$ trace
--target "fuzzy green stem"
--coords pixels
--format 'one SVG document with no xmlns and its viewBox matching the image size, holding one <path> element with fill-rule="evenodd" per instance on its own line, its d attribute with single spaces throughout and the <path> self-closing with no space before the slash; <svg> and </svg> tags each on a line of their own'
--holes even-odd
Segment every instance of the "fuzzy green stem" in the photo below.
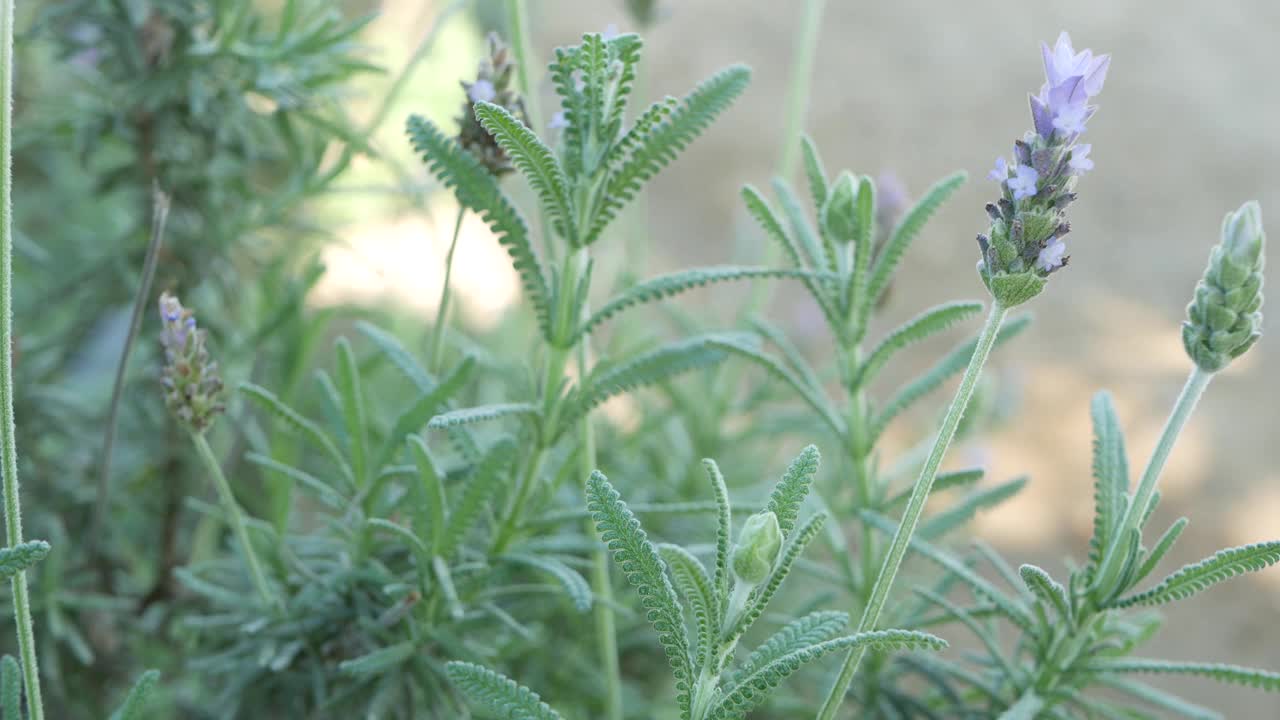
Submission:
<svg viewBox="0 0 1280 720">
<path fill-rule="evenodd" d="M 0 451 L 3 455 L 0 465 L 3 475 L 3 507 L 8 547 L 16 546 L 23 540 L 14 412 L 12 300 L 12 108 L 14 9 L 13 0 L 0 0 L 0 130 L 0 357 Z M 25 571 L 19 571 L 11 580 L 20 658 L 30 720 L 40 720 L 44 718 L 28 585 Z"/>
<path fill-rule="evenodd" d="M 975 349 L 936 437 L 930 453 L 913 488 L 901 521 L 893 537 L 856 631 L 867 632 L 875 629 L 895 578 L 907 551 L 910 540 L 917 526 L 940 466 L 953 439 L 1008 310 L 997 302 L 993 302 Z M 817 720 L 834 720 L 866 650 L 864 646 L 850 651 L 846 656 L 838 677 L 817 716 Z"/>
<path fill-rule="evenodd" d="M 249 537 L 243 511 L 237 503 L 219 462 L 203 433 L 192 431 L 191 436 L 198 453 L 212 477 L 219 497 L 248 565 L 253 583 L 264 604 L 282 609 L 282 605 L 279 600 L 271 591 Z"/>
<path fill-rule="evenodd" d="M 815 61 L 818 37 L 820 33 L 825 0 L 807 0 L 804 5 L 801 26 L 791 66 L 791 74 L 786 105 L 786 119 L 779 165 L 779 175 L 784 178 L 789 178 L 795 167 L 805 117 L 811 97 L 813 68 Z"/>
<path fill-rule="evenodd" d="M 443 349 L 443 339 L 447 332 L 448 318 L 451 299 L 451 276 L 455 253 L 466 208 L 459 207 L 450 245 L 445 258 L 445 270 L 442 289 L 435 322 L 431 333 L 429 345 L 429 371 L 434 375 L 439 375 Z"/>
<path fill-rule="evenodd" d="M 1166 422 L 1154 451 L 1144 470 L 1137 489 L 1108 548 L 1097 574 L 1097 578 L 1109 578 L 1118 573 L 1117 563 L 1123 562 L 1121 547 L 1130 528 L 1138 527 L 1147 513 L 1161 473 L 1182 430 L 1214 375 L 1194 365 L 1185 383 Z M 1113 588 L 1100 588 L 1101 593 L 1109 592 Z"/>
</svg>

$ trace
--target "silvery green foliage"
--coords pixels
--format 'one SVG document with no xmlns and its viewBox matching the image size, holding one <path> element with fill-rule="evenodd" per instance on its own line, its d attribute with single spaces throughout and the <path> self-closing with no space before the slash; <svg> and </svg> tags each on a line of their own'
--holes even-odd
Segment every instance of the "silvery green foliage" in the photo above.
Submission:
<svg viewBox="0 0 1280 720">
<path fill-rule="evenodd" d="M 724 478 L 714 460 L 703 461 L 716 504 L 716 539 L 710 568 L 684 546 L 653 543 L 637 518 L 603 474 L 594 472 L 587 485 L 588 511 L 625 578 L 640 597 L 642 611 L 658 637 L 674 677 L 678 712 L 683 720 L 726 720 L 742 718 L 759 706 L 793 673 L 830 653 L 865 644 L 881 650 L 940 650 L 947 644 L 929 633 L 906 630 L 885 630 L 844 636 L 849 617 L 841 612 L 814 612 L 792 619 L 739 663 L 734 662 L 740 641 L 768 607 L 807 546 L 820 534 L 826 516 L 818 513 L 799 523 L 800 510 L 818 467 L 818 451 L 810 445 L 794 460 L 776 485 L 764 510 L 748 518 L 736 544 L 732 543 L 731 510 Z M 527 688 L 480 666 L 452 662 L 448 674 L 473 705 L 502 717 L 555 719 L 560 717 Z"/>
<path fill-rule="evenodd" d="M 1206 271 L 1196 288 L 1195 295 L 1188 308 L 1188 319 L 1183 325 L 1183 342 L 1188 355 L 1205 372 L 1216 372 L 1247 351 L 1261 335 L 1261 315 L 1265 235 L 1263 231 L 1260 208 L 1256 202 L 1248 202 L 1225 217 L 1223 224 L 1220 243 L 1213 248 Z"/>
</svg>

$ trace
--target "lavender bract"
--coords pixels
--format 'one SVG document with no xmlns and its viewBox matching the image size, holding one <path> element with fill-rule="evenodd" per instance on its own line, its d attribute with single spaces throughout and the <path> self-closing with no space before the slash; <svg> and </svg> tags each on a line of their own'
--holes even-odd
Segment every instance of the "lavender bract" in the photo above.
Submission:
<svg viewBox="0 0 1280 720">
<path fill-rule="evenodd" d="M 1066 265 L 1069 259 L 1063 237 L 1071 230 L 1064 211 L 1076 197 L 1074 189 L 1078 177 L 1095 166 L 1089 155 L 1093 146 L 1077 142 L 1097 108 L 1089 103 L 1101 90 L 1110 64 L 1110 55 L 1094 56 L 1091 49 L 1076 53 L 1069 37 L 1064 31 L 1052 49 L 1042 44 L 1046 82 L 1030 100 L 1034 128 L 1015 143 L 1012 161 L 1000 156 L 988 177 L 1000 183 L 1003 197 L 985 207 L 992 221 L 988 232 L 977 237 L 982 256 L 978 271 L 996 300 L 1008 307 L 1025 302 L 1042 290 L 1047 277 Z"/>
</svg>

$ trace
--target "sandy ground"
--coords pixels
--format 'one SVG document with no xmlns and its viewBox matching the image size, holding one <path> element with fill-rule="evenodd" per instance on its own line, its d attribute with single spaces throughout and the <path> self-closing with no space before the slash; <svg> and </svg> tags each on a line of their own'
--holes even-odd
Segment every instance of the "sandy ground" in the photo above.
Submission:
<svg viewBox="0 0 1280 720">
<path fill-rule="evenodd" d="M 893 171 L 916 191 L 957 168 L 971 177 L 909 253 L 882 326 L 888 328 L 932 304 L 961 297 L 981 298 L 973 236 L 986 226 L 982 205 L 995 194 L 984 174 L 1030 125 L 1026 96 L 1042 82 L 1038 43 L 1067 28 L 1080 46 L 1115 55 L 1089 135 L 1097 168 L 1080 186 L 1081 200 L 1072 207 L 1071 265 L 1033 305 L 1036 325 L 994 364 L 1022 390 L 1019 421 L 970 454 L 990 458 L 991 482 L 1028 471 L 1034 480 L 1020 498 L 981 518 L 976 529 L 1014 560 L 1036 562 L 1061 575 L 1063 557 L 1084 555 L 1091 522 L 1089 401 L 1096 389 L 1110 388 L 1126 428 L 1135 476 L 1140 469 L 1188 369 L 1177 328 L 1225 212 L 1251 197 L 1260 200 L 1276 239 L 1280 239 L 1280 97 L 1280 2 L 1171 4 L 1162 2 L 937 2 L 898 0 L 894 2 L 827 2 L 806 129 L 819 143 L 829 170 Z M 736 193 L 745 181 L 764 187 L 777 168 L 791 53 L 801 2 L 669 0 L 666 19 L 646 35 L 650 94 L 679 94 L 721 66 L 742 61 L 755 68 L 754 83 L 741 103 L 652 185 L 650 272 L 735 260 L 735 238 L 748 223 Z M 1193 520 L 1164 570 L 1199 559 L 1218 548 L 1280 537 L 1280 473 L 1271 464 L 1280 412 L 1280 333 L 1274 333 L 1214 383 L 1170 462 L 1155 533 L 1182 514 Z M 1181 602 L 1168 614 L 1168 628 L 1149 650 L 1151 656 L 1233 662 L 1280 669 L 1280 568 Z M 633 30 L 619 1 L 533 0 L 534 45 L 543 51 L 610 24 Z M 1255 691 L 1189 680 L 1177 684 L 1193 698 L 1239 718 L 1280 718 L 1280 702 Z M 925 367 L 934 358 L 917 353 L 888 374 L 902 379 Z M 781 320 L 805 315 L 786 295 L 774 310 Z M 408 16 L 425 17 L 421 6 L 391 2 Z"/>
</svg>

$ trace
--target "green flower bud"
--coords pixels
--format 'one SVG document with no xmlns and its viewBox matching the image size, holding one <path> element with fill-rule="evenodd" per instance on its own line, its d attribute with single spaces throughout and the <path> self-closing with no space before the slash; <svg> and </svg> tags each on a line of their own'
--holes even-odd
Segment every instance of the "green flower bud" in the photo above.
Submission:
<svg viewBox="0 0 1280 720">
<path fill-rule="evenodd" d="M 752 516 L 745 522 L 731 557 L 732 569 L 738 582 L 751 586 L 759 585 L 768 578 L 780 553 L 782 542 L 782 535 L 777 517 L 773 511 L 766 511 Z"/>
<path fill-rule="evenodd" d="M 1187 353 L 1200 368 L 1209 372 L 1217 372 L 1246 351 L 1260 337 L 1265 235 L 1262 226 L 1260 206 L 1252 200 L 1226 216 L 1222 228 L 1221 241 L 1211 252 L 1209 263 L 1188 308 L 1188 318 L 1183 325 L 1183 340 Z"/>
<path fill-rule="evenodd" d="M 843 172 L 833 185 L 826 201 L 821 210 L 821 219 L 824 227 L 831 238 L 838 242 L 845 243 L 852 242 L 857 232 L 857 213 L 856 209 L 857 181 L 849 172 Z"/>
</svg>

